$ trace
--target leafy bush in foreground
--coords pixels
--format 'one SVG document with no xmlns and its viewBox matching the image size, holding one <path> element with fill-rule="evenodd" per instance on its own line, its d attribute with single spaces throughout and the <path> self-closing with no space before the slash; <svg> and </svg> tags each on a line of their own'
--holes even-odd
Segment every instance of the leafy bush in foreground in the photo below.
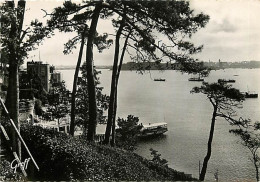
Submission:
<svg viewBox="0 0 260 182">
<path fill-rule="evenodd" d="M 15 172 L 11 169 L 11 165 L 9 161 L 1 159 L 0 164 L 0 181 L 4 180 L 17 181 L 22 181 L 23 179 L 23 177 L 21 173 L 13 173 Z"/>
<path fill-rule="evenodd" d="M 190 177 L 167 167 L 158 165 L 141 157 L 136 154 L 117 148 L 111 148 L 107 146 L 98 145 L 93 143 L 86 143 L 82 138 L 74 138 L 61 133 L 35 126 L 25 124 L 21 126 L 21 133 L 31 152 L 40 168 L 39 172 L 34 174 L 34 180 L 114 180 L 134 181 L 145 180 L 195 180 Z M 25 158 L 27 154 L 23 154 Z"/>
</svg>

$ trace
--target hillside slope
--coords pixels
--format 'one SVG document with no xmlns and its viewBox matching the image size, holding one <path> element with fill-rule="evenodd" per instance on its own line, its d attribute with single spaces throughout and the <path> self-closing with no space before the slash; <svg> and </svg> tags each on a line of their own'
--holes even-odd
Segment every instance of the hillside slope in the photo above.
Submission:
<svg viewBox="0 0 260 182">
<path fill-rule="evenodd" d="M 29 180 L 54 180 L 58 181 L 79 180 L 97 180 L 108 181 L 112 180 L 119 181 L 161 181 L 163 180 L 178 181 L 182 180 L 187 181 L 196 180 L 181 172 L 178 172 L 170 168 L 156 164 L 134 153 L 117 148 L 113 148 L 93 143 L 88 143 L 83 139 L 70 137 L 62 133 L 54 132 L 54 131 L 26 124 L 21 126 L 21 133 L 37 163 L 40 168 L 39 172 L 35 171 L 31 166 L 27 170 L 30 175 Z M 27 158 L 26 153 L 24 153 L 22 158 Z M 32 167 L 32 162 L 30 164 Z"/>
</svg>

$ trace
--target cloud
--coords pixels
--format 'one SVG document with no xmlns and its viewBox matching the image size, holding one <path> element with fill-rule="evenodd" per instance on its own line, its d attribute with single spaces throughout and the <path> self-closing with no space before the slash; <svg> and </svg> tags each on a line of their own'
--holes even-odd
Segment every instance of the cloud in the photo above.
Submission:
<svg viewBox="0 0 260 182">
<path fill-rule="evenodd" d="M 221 32 L 232 33 L 237 31 L 237 29 L 235 25 L 231 23 L 228 19 L 223 19 L 221 23 L 217 23 L 216 21 L 212 21 L 212 25 L 214 25 L 210 28 L 212 28 L 211 32 L 216 33 Z"/>
<path fill-rule="evenodd" d="M 203 44 L 204 46 L 202 53 L 196 55 L 196 57 L 202 60 L 207 61 L 209 60 L 216 61 L 219 59 L 227 61 L 255 60 L 260 60 L 260 55 L 259 51 L 260 47 L 260 32 L 259 34 L 260 25 L 259 21 L 260 15 L 260 1 L 253 1 L 239 0 L 241 1 L 231 0 L 228 1 L 224 0 L 192 0 L 192 8 L 194 8 L 196 12 L 202 12 L 210 16 L 210 20 L 204 29 L 199 30 L 192 38 L 193 42 L 197 44 Z"/>
<path fill-rule="evenodd" d="M 197 13 L 202 12 L 210 16 L 210 20 L 206 27 L 201 29 L 195 34 L 192 37 L 192 42 L 196 45 L 205 45 L 202 53 L 195 55 L 202 60 L 217 60 L 219 59 L 228 61 L 245 60 L 260 60 L 260 32 L 259 34 L 260 25 L 259 21 L 260 17 L 260 1 L 236 0 L 190 0 L 191 8 Z M 70 35 L 57 33 L 54 37 L 43 42 L 39 49 L 31 52 L 29 61 L 33 59 L 37 60 L 40 51 L 42 61 L 59 65 L 61 64 L 68 65 L 76 64 L 78 53 L 78 49 L 74 50 L 74 54 L 68 55 L 63 55 L 63 44 L 69 39 Z M 47 18 L 42 18 L 46 14 L 40 9 L 44 9 L 52 13 L 53 8 L 62 4 L 62 1 L 52 1 L 48 2 L 44 1 L 38 1 L 36 2 L 28 1 L 27 6 L 28 10 L 25 15 L 25 24 L 28 24 L 32 19 L 37 18 L 41 21 L 46 21 Z M 94 49 L 94 55 L 95 65 L 113 64 L 114 44 L 111 48 L 101 53 L 97 53 L 96 49 Z M 98 27 L 98 33 L 108 32 L 114 34 L 114 29 L 111 24 L 111 20 L 99 20 Z M 131 60 L 127 57 L 125 61 L 129 61 Z M 157 39 L 161 39 L 160 35 Z M 86 59 L 84 55 L 83 60 Z"/>
</svg>

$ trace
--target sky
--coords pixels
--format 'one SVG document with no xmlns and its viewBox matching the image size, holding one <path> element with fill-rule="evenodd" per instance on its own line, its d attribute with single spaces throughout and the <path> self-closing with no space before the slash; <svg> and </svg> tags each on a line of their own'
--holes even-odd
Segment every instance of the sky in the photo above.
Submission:
<svg viewBox="0 0 260 182">
<path fill-rule="evenodd" d="M 260 0 L 191 0 L 190 5 L 196 14 L 202 12 L 210 16 L 210 19 L 205 28 L 201 29 L 191 37 L 191 41 L 197 45 L 204 45 L 204 48 L 202 52 L 195 55 L 194 57 L 204 61 L 211 61 L 215 62 L 219 60 L 228 62 L 235 61 L 245 61 L 256 60 L 260 61 L 260 12 Z M 64 45 L 74 34 L 57 33 L 55 36 L 45 41 L 40 45 L 38 50 L 31 52 L 28 61 L 34 60 L 37 61 L 39 59 L 45 63 L 56 65 L 75 65 L 77 60 L 78 52 L 77 48 L 71 55 L 64 55 L 63 52 Z M 28 24 L 31 20 L 36 18 L 45 22 L 47 18 L 43 18 L 45 14 L 41 9 L 45 9 L 50 13 L 54 7 L 62 5 L 62 1 L 47 0 L 35 1 L 29 0 L 27 3 L 27 10 L 25 16 L 25 24 Z M 114 49 L 113 45 L 111 48 L 100 53 L 99 54 L 95 49 L 94 56 L 95 65 L 112 65 Z M 99 21 L 98 28 L 98 32 L 113 32 L 114 29 L 109 21 Z M 125 63 L 131 61 L 129 57 L 126 57 Z"/>
<path fill-rule="evenodd" d="M 243 61 L 256 60 L 260 61 L 260 24 L 259 20 L 260 16 L 260 1 L 256 0 L 217 0 L 219 1 L 211 0 L 193 0 L 191 5 L 196 11 L 200 12 L 204 12 L 210 16 L 210 20 L 208 24 L 205 29 L 202 29 L 194 35 L 193 39 L 194 41 L 204 45 L 204 49 L 200 55 L 197 56 L 204 61 L 212 60 L 210 61 L 216 61 L 220 59 L 224 61 Z"/>
</svg>

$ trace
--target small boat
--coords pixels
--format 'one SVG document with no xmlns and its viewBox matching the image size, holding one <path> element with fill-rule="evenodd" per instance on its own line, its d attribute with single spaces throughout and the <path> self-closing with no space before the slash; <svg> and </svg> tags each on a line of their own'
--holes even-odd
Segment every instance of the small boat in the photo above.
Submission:
<svg viewBox="0 0 260 182">
<path fill-rule="evenodd" d="M 166 81 L 166 79 L 159 78 L 155 78 L 157 79 L 154 79 L 154 81 Z"/>
<path fill-rule="evenodd" d="M 201 79 L 201 74 L 199 73 L 197 77 L 195 75 L 187 80 L 192 81 L 200 81 L 198 82 L 203 81 L 205 80 L 202 78 Z"/>
<path fill-rule="evenodd" d="M 258 93 L 257 93 L 253 91 L 249 91 L 248 85 L 247 88 L 248 91 L 243 93 L 246 99 L 247 98 L 258 98 Z"/>
<path fill-rule="evenodd" d="M 161 123 L 152 123 L 152 124 L 150 123 L 146 125 L 143 125 L 143 128 L 141 130 L 141 134 L 138 136 L 143 137 L 155 136 L 160 135 L 168 131 L 167 127 L 167 123 L 163 122 Z"/>
<path fill-rule="evenodd" d="M 190 81 L 204 81 L 204 79 L 199 77 L 193 77 L 188 79 Z"/>
<path fill-rule="evenodd" d="M 218 79 L 218 83 L 222 82 L 227 83 L 235 83 L 235 80 L 233 79 L 227 79 L 229 80 L 223 79 Z"/>
<path fill-rule="evenodd" d="M 258 98 L 258 93 L 252 92 L 248 92 L 250 91 L 244 93 L 245 98 Z"/>
</svg>

